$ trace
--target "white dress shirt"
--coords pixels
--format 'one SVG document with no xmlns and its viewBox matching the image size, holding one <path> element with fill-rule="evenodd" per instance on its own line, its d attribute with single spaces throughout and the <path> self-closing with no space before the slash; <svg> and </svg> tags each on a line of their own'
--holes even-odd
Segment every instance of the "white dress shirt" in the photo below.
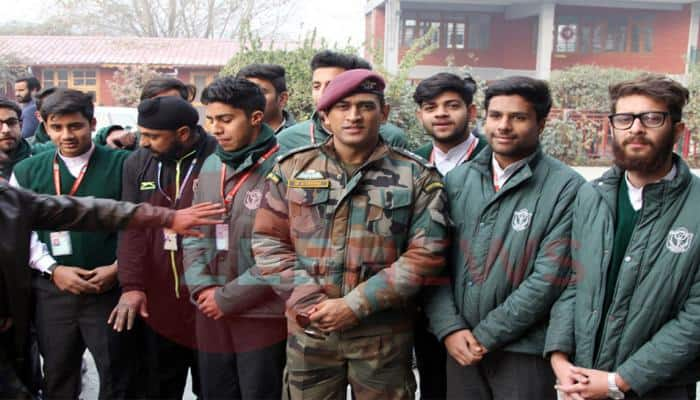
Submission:
<svg viewBox="0 0 700 400">
<path fill-rule="evenodd" d="M 40 241 L 36 232 L 32 232 L 30 240 L 30 250 L 29 267 L 42 272 L 47 272 L 50 267 L 57 263 L 51 255 L 46 244 Z M 93 143 L 89 151 L 77 157 L 65 157 L 59 153 L 59 156 L 63 161 L 72 176 L 78 177 L 82 168 L 86 165 L 94 151 L 94 145 Z M 15 175 L 12 173 L 9 184 L 14 187 L 20 187 Z"/>
<path fill-rule="evenodd" d="M 498 191 L 505 185 L 508 179 L 512 176 L 522 167 L 530 161 L 534 157 L 536 153 L 534 153 L 527 157 L 510 164 L 504 170 L 500 165 L 493 154 L 492 157 L 492 162 L 493 178 L 494 188 Z"/>
<path fill-rule="evenodd" d="M 433 161 L 435 166 L 444 177 L 451 170 L 465 161 L 468 155 L 469 149 L 473 150 L 478 140 L 473 134 L 470 134 L 466 140 L 450 149 L 445 153 L 433 144 Z"/>
</svg>

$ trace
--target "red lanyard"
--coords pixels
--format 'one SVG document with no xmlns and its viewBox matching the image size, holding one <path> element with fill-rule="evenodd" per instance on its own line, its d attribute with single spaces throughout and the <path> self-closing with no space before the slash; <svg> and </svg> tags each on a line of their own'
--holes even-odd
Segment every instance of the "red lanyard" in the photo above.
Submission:
<svg viewBox="0 0 700 400">
<path fill-rule="evenodd" d="M 279 149 L 279 145 L 275 145 L 259 158 L 257 162 L 250 168 L 247 171 L 236 183 L 232 189 L 225 196 L 224 194 L 226 171 L 226 164 L 222 164 L 221 173 L 221 197 L 223 198 L 226 208 L 228 209 L 234 199 L 236 194 L 246 180 L 251 176 L 255 169 L 256 169 L 261 165 L 273 154 Z"/>
<path fill-rule="evenodd" d="M 54 157 L 53 168 L 53 177 L 55 189 L 57 195 L 61 195 L 61 189 L 60 174 L 58 160 L 58 154 Z M 87 168 L 90 161 L 91 157 L 82 168 L 78 176 L 74 182 L 69 193 L 70 196 L 74 196 L 78 189 L 78 188 L 82 182 L 86 173 Z"/>
<path fill-rule="evenodd" d="M 478 139 L 475 138 L 475 139 L 469 147 L 468 147 L 464 157 L 462 160 L 467 162 L 470 158 L 478 143 Z M 429 161 L 430 163 L 434 163 L 435 155 L 435 150 L 434 147 L 430 155 Z"/>
<path fill-rule="evenodd" d="M 495 192 L 498 192 L 500 190 L 500 186 L 498 184 L 498 178 L 496 177 L 495 170 L 493 173 L 493 185 Z"/>
</svg>

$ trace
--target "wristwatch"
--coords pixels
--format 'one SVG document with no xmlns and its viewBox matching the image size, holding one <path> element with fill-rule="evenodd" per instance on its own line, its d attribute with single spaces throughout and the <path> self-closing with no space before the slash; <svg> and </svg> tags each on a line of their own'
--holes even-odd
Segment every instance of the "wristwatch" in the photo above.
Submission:
<svg viewBox="0 0 700 400">
<path fill-rule="evenodd" d="M 52 280 L 52 276 L 55 269 L 57 268 L 58 264 L 56 263 L 54 263 L 44 271 L 41 272 L 41 276 L 49 280 Z"/>
<path fill-rule="evenodd" d="M 608 373 L 608 397 L 614 400 L 619 400 L 625 398 L 625 393 L 620 390 L 615 381 L 616 373 Z"/>
</svg>

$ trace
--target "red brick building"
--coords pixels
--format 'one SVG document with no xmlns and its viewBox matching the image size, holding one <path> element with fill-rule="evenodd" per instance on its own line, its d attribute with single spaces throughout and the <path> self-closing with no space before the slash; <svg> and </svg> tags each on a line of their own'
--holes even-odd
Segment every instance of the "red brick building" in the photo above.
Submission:
<svg viewBox="0 0 700 400">
<path fill-rule="evenodd" d="M 44 36 L 0 36 L 0 55 L 12 55 L 26 65 L 28 71 L 40 80 L 43 88 L 55 86 L 74 88 L 95 94 L 97 105 L 109 106 L 115 105 L 108 83 L 112 79 L 117 66 L 146 64 L 162 73 L 175 77 L 185 82 L 193 83 L 198 89 L 198 94 L 213 79 L 238 49 L 237 43 L 230 40 L 118 37 Z"/>
<path fill-rule="evenodd" d="M 393 71 L 413 41 L 435 27 L 434 41 L 438 48 L 421 62 L 411 73 L 411 78 L 420 79 L 444 69 L 449 56 L 456 66 L 468 65 L 483 79 L 495 79 L 504 75 L 519 74 L 547 78 L 553 70 L 584 64 L 647 70 L 674 75 L 686 74 L 689 63 L 694 63 L 699 36 L 700 1 L 682 0 L 391 0 L 367 0 L 366 15 L 366 35 L 369 42 L 384 49 L 386 67 Z"/>
</svg>

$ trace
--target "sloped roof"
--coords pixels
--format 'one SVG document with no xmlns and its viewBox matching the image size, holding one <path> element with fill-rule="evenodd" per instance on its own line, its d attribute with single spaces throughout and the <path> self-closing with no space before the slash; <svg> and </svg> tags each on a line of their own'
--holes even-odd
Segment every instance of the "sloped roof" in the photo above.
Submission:
<svg viewBox="0 0 700 400">
<path fill-rule="evenodd" d="M 0 36 L 0 54 L 14 54 L 24 63 L 35 65 L 93 65 L 116 64 L 142 64 L 180 66 L 223 67 L 239 48 L 238 43 L 231 40 L 209 39 L 170 38 L 116 37 L 75 36 Z"/>
</svg>

